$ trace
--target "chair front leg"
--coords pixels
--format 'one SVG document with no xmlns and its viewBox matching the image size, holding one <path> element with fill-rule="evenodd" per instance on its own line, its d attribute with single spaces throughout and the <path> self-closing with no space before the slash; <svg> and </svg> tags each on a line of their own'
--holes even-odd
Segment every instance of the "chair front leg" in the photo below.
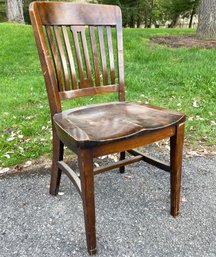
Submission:
<svg viewBox="0 0 216 257">
<path fill-rule="evenodd" d="M 59 139 L 54 129 L 53 132 L 53 153 L 52 162 L 51 173 L 50 190 L 50 194 L 55 195 L 57 195 L 58 194 L 61 177 L 61 171 L 58 167 L 58 161 L 63 160 L 64 149 L 64 145 Z"/>
<path fill-rule="evenodd" d="M 80 172 L 81 185 L 82 195 L 84 214 L 85 225 L 87 244 L 88 251 L 90 255 L 92 255 L 96 253 L 96 238 L 95 217 L 95 210 L 94 189 L 94 184 L 93 163 L 93 158 L 90 150 L 80 150 L 79 154 L 78 155 L 78 161 Z"/>
<path fill-rule="evenodd" d="M 180 124 L 176 127 L 176 132 L 175 136 L 171 137 L 170 140 L 170 161 L 171 171 L 170 175 L 171 191 L 171 215 L 175 217 L 179 214 L 180 202 L 181 179 L 182 171 L 182 160 L 183 152 L 184 132 L 184 123 Z"/>
</svg>

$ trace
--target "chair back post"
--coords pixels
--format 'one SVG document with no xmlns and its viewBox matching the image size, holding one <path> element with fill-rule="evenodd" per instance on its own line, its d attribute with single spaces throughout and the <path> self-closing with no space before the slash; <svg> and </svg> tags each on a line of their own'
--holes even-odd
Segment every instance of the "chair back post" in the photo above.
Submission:
<svg viewBox="0 0 216 257">
<path fill-rule="evenodd" d="M 51 121 L 54 114 L 57 113 L 61 112 L 61 103 L 58 90 L 57 89 L 57 84 L 56 82 L 51 60 L 44 33 L 43 28 L 38 11 L 38 10 L 35 6 L 35 2 L 31 3 L 29 9 L 30 17 L 36 42 L 37 47 L 40 61 L 47 91 L 49 103 L 51 114 Z"/>
</svg>

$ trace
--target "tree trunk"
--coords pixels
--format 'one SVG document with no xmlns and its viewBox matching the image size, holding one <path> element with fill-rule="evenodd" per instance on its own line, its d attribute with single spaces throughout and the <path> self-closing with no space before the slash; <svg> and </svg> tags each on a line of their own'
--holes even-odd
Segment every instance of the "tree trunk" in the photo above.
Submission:
<svg viewBox="0 0 216 257">
<path fill-rule="evenodd" d="M 141 20 L 140 15 L 137 19 L 137 28 L 140 28 L 141 24 Z"/>
<path fill-rule="evenodd" d="M 132 14 L 131 13 L 130 20 L 129 24 L 130 28 L 135 28 L 135 24 L 134 15 Z"/>
<path fill-rule="evenodd" d="M 195 12 L 195 8 L 193 8 L 192 12 L 191 12 L 189 24 L 189 28 L 192 28 L 193 16 L 194 18 Z"/>
<path fill-rule="evenodd" d="M 150 13 L 149 24 L 149 28 L 151 28 L 152 24 L 153 13 L 154 7 L 154 0 L 151 0 L 150 6 L 151 4 L 150 9 Z"/>
<path fill-rule="evenodd" d="M 13 22 L 15 22 L 24 23 L 23 8 L 23 0 L 6 0 L 6 9 L 8 21 Z"/>
<path fill-rule="evenodd" d="M 171 28 L 175 28 L 179 19 L 179 15 L 175 15 L 173 18 L 173 19 L 169 27 Z"/>
<path fill-rule="evenodd" d="M 198 27 L 197 32 L 200 37 L 212 38 L 215 37 L 216 39 L 216 0 L 202 0 L 200 1 L 199 12 L 199 16 Z"/>
</svg>

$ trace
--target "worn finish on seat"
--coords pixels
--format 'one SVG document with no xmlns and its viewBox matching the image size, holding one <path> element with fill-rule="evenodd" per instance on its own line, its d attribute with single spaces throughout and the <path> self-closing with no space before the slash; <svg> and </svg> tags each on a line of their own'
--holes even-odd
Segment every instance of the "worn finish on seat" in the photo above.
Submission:
<svg viewBox="0 0 216 257">
<path fill-rule="evenodd" d="M 142 104 L 130 102 L 121 102 L 117 103 L 112 103 L 95 105 L 84 107 L 76 108 L 58 113 L 53 117 L 58 131 L 64 130 L 72 140 L 76 141 L 78 146 L 79 144 L 86 145 L 97 145 L 102 144 L 105 142 L 111 142 L 120 139 L 129 138 L 135 136 L 147 134 L 153 131 L 159 130 L 180 123 L 185 120 L 184 114 L 173 111 Z"/>
<path fill-rule="evenodd" d="M 170 173 L 171 194 L 171 214 L 175 217 L 179 212 L 183 144 L 185 115 L 181 113 L 143 104 L 125 101 L 124 67 L 123 56 L 122 24 L 121 11 L 117 6 L 89 4 L 78 4 L 58 2 L 43 2 L 39 1 L 30 4 L 30 15 L 42 68 L 49 100 L 53 133 L 53 153 L 51 175 L 50 193 L 54 195 L 58 193 L 62 171 L 67 175 L 80 193 L 83 203 L 85 225 L 88 253 L 96 254 L 95 205 L 94 200 L 94 175 L 116 168 L 120 168 L 120 173 L 124 173 L 125 165 L 142 160 Z M 87 96 L 110 93 L 118 95 L 119 102 L 115 102 L 85 106 L 62 111 L 62 104 L 64 100 Z M 133 149 L 165 138 L 170 138 L 170 163 L 168 164 Z M 64 144 L 77 155 L 80 172 L 80 177 L 63 161 L 64 150 Z M 93 164 L 94 158 L 100 156 L 114 153 L 121 153 L 119 162 L 94 169 Z M 126 158 L 126 152 L 132 157 Z"/>
</svg>

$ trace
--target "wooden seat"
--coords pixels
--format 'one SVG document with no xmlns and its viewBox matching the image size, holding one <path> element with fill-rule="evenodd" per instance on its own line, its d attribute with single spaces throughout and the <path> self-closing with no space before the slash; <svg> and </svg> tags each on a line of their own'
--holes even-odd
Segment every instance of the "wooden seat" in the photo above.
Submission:
<svg viewBox="0 0 216 257">
<path fill-rule="evenodd" d="M 85 146 L 90 145 L 90 146 L 102 144 L 105 142 L 111 142 L 117 140 L 125 139 L 130 137 L 147 134 L 153 131 L 159 130 L 180 123 L 184 120 L 184 114 L 177 112 L 155 107 L 131 102 L 115 102 L 113 103 L 101 104 L 71 109 L 54 115 L 54 120 L 57 130 L 60 134 L 64 131 L 69 140 L 73 140 L 79 145 Z"/>
<path fill-rule="evenodd" d="M 51 175 L 50 193 L 54 195 L 58 193 L 62 171 L 66 174 L 75 186 L 80 194 L 83 202 L 84 217 L 88 252 L 92 255 L 96 253 L 95 205 L 94 200 L 94 175 L 116 168 L 120 168 L 120 173 L 124 173 L 125 165 L 142 160 L 166 171 L 170 171 L 171 193 L 171 214 L 175 217 L 179 212 L 183 145 L 185 114 L 135 102 L 125 102 L 124 68 L 123 57 L 122 22 L 120 7 L 109 5 L 64 3 L 65 2 L 38 2 L 30 3 L 30 15 L 45 81 L 50 106 L 53 136 L 53 151 Z M 146 155 L 134 149 L 166 138 L 170 138 L 170 163 L 168 164 Z M 119 101 L 84 106 L 62 111 L 62 102 L 68 99 L 73 99 L 78 97 L 93 96 L 100 94 L 116 94 Z M 98 168 L 94 168 L 93 162 L 96 157 L 119 152 L 120 159 L 118 162 Z M 64 161 L 64 145 L 77 155 L 80 173 L 79 177 Z M 131 158 L 126 158 L 126 151 Z"/>
</svg>

